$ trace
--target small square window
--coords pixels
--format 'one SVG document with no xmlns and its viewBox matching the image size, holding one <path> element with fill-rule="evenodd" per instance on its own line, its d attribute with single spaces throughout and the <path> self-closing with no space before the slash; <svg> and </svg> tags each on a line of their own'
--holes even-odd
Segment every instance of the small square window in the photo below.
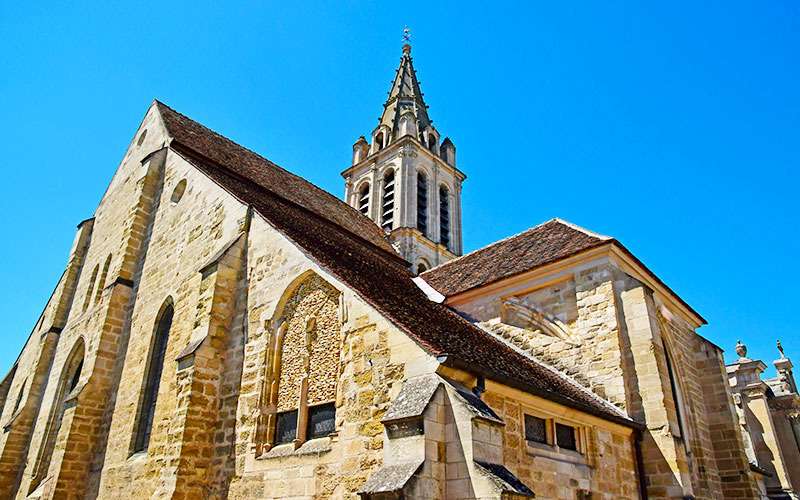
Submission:
<svg viewBox="0 0 800 500">
<path fill-rule="evenodd" d="M 574 427 L 556 422 L 556 440 L 559 448 L 577 451 L 576 433 Z"/>
<path fill-rule="evenodd" d="M 312 439 L 326 436 L 335 431 L 335 407 L 334 403 L 325 404 L 308 408 L 308 421 L 307 438 Z"/>
<path fill-rule="evenodd" d="M 275 440 L 276 444 L 282 444 L 291 442 L 295 440 L 297 435 L 297 430 L 298 410 L 293 410 L 276 414 L 276 425 Z"/>
<path fill-rule="evenodd" d="M 547 439 L 546 432 L 546 423 L 545 419 L 525 414 L 525 440 L 540 443 L 546 443 Z"/>
</svg>

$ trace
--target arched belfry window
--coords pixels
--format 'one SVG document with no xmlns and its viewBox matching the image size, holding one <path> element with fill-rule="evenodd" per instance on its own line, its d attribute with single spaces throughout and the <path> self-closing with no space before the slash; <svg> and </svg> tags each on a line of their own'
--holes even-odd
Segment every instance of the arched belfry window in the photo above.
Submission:
<svg viewBox="0 0 800 500">
<path fill-rule="evenodd" d="M 389 170 L 384 177 L 383 182 L 383 192 L 381 208 L 381 226 L 386 232 L 390 232 L 393 228 L 393 224 L 395 189 L 395 174 L 393 170 Z"/>
<path fill-rule="evenodd" d="M 445 186 L 441 186 L 439 191 L 440 233 L 440 243 L 449 249 L 450 247 L 450 231 L 449 194 L 448 190 Z"/>
<path fill-rule="evenodd" d="M 267 375 L 262 390 L 261 403 L 266 420 L 260 423 L 261 451 L 268 451 L 272 446 L 289 443 L 300 444 L 307 440 L 326 436 L 335 431 L 335 405 L 341 338 L 341 325 L 339 309 L 339 292 L 316 274 L 310 274 L 291 289 L 280 314 L 279 326 L 272 339 L 272 356 L 265 371 Z"/>
<path fill-rule="evenodd" d="M 151 435 L 159 387 L 174 311 L 173 304 L 169 300 L 163 308 L 156 325 L 153 344 L 147 369 L 145 386 L 137 423 L 133 452 L 145 451 L 148 447 Z"/>
<path fill-rule="evenodd" d="M 358 195 L 358 208 L 361 213 L 367 216 L 369 216 L 370 191 L 370 187 L 369 183 L 365 183 L 361 188 Z"/>
<path fill-rule="evenodd" d="M 421 231 L 423 235 L 427 236 L 428 197 L 427 180 L 425 175 L 422 171 L 417 174 L 417 229 Z"/>
<path fill-rule="evenodd" d="M 41 483 L 42 479 L 46 476 L 68 402 L 67 398 L 77 386 L 82 373 L 85 350 L 83 338 L 79 338 L 66 360 L 59 379 L 55 399 L 47 425 L 41 447 L 34 468 L 30 489 L 31 492 Z"/>
</svg>

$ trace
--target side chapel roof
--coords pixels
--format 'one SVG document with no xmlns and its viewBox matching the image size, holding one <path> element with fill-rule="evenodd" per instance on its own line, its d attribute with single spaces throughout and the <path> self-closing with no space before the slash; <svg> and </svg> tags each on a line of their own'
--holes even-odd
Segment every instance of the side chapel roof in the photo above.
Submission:
<svg viewBox="0 0 800 500">
<path fill-rule="evenodd" d="M 518 234 L 498 241 L 442 264 L 421 274 L 422 279 L 447 298 L 467 291 L 494 283 L 603 245 L 613 245 L 634 262 L 639 265 L 652 280 L 662 286 L 680 303 L 695 315 L 703 324 L 707 323 L 693 308 L 675 293 L 615 238 L 598 234 L 563 220 L 555 218 Z"/>
<path fill-rule="evenodd" d="M 425 294 L 412 280 L 414 276 L 403 262 L 380 248 L 379 242 L 363 224 L 371 224 L 380 232 L 377 225 L 356 212 L 363 221 L 350 216 L 351 207 L 322 190 L 156 101 L 169 133 L 173 138 L 170 148 L 242 202 L 251 206 L 262 217 L 297 245 L 324 268 L 346 284 L 440 361 L 457 366 L 550 400 L 628 426 L 638 426 L 622 412 L 559 373 L 533 361 L 464 318 L 448 306 L 430 301 Z"/>
</svg>

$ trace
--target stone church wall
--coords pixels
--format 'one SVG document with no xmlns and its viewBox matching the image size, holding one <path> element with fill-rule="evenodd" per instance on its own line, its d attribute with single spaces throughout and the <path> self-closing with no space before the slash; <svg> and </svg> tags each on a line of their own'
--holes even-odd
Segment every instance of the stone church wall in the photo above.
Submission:
<svg viewBox="0 0 800 500">
<path fill-rule="evenodd" d="M 515 345 L 560 370 L 628 412 L 637 421 L 646 423 L 648 428 L 643 437 L 643 457 L 650 498 L 670 498 L 676 496 L 693 495 L 697 498 L 752 498 L 754 483 L 747 465 L 740 460 L 744 457 L 742 444 L 712 438 L 734 421 L 725 402 L 725 394 L 715 394 L 716 388 L 725 387 L 719 350 L 696 334 L 694 327 L 670 306 L 657 300 L 644 284 L 628 275 L 613 259 L 597 258 L 574 264 L 571 268 L 499 286 L 496 291 L 468 292 L 469 298 L 455 299 L 454 306 L 493 330 Z M 510 298 L 533 311 L 541 311 L 565 325 L 566 335 L 560 337 L 536 327 L 523 324 L 514 316 L 504 317 L 505 305 Z M 664 345 L 669 351 L 682 408 L 679 420 L 668 372 Z M 700 352 L 707 353 L 708 358 L 698 358 Z"/>
<path fill-rule="evenodd" d="M 499 324 L 492 329 L 510 341 L 579 381 L 597 394 L 625 410 L 627 402 L 623 380 L 612 272 L 608 260 L 600 260 L 543 280 L 542 284 L 534 283 L 523 285 L 515 289 L 485 295 L 455 307 L 475 319 L 485 323 Z M 498 323 L 501 313 L 502 297 L 513 296 L 552 314 L 567 325 L 577 338 L 573 341 L 516 327 L 509 327 Z"/>
<path fill-rule="evenodd" d="M 383 427 L 380 420 L 399 388 L 398 381 L 433 369 L 435 362 L 404 334 L 332 277 L 312 262 L 295 247 L 260 219 L 254 218 L 249 249 L 248 340 L 245 349 L 235 440 L 236 466 L 229 493 L 229 498 L 276 498 L 289 496 L 303 498 L 358 498 L 355 493 L 382 463 Z M 265 363 L 277 330 L 275 323 L 286 294 L 297 281 L 315 277 L 313 282 L 326 287 L 332 285 L 341 293 L 338 322 L 336 365 L 330 368 L 340 374 L 336 387 L 336 433 L 330 437 L 306 441 L 295 450 L 292 445 L 280 445 L 264 451 L 259 448 L 265 438 L 259 430 Z"/>
<path fill-rule="evenodd" d="M 600 421 L 544 402 L 535 402 L 532 397 L 504 387 L 502 391 L 488 390 L 484 398 L 506 424 L 502 429 L 504 465 L 534 491 L 538 500 L 571 500 L 577 498 L 590 498 L 594 500 L 640 499 L 632 430 Z M 578 452 L 563 450 L 559 451 L 547 445 L 527 442 L 525 438 L 525 413 L 547 418 L 554 417 L 559 421 L 579 428 L 586 441 L 586 448 Z"/>
</svg>

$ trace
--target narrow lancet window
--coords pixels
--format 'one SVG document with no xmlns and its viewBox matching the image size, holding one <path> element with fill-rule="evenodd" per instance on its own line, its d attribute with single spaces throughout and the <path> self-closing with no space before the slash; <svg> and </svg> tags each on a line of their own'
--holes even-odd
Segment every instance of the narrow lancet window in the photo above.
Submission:
<svg viewBox="0 0 800 500">
<path fill-rule="evenodd" d="M 113 255 L 109 254 L 106 260 L 98 282 L 95 298 L 95 303 L 99 302 L 105 285 L 105 282 L 109 268 L 111 263 L 112 256 Z"/>
<path fill-rule="evenodd" d="M 450 247 L 450 232 L 449 195 L 447 188 L 443 186 L 439 189 L 440 207 L 440 243 L 449 249 Z"/>
<path fill-rule="evenodd" d="M 77 386 L 82 372 L 85 349 L 83 340 L 79 339 L 67 360 L 58 383 L 55 400 L 41 448 L 35 464 L 30 488 L 31 492 L 39 485 L 47 473 L 67 405 L 67 397 Z"/>
<path fill-rule="evenodd" d="M 662 345 L 664 349 L 667 372 L 669 377 L 678 427 L 679 435 L 678 437 L 685 439 L 685 420 L 683 414 L 683 401 L 675 375 L 671 357 L 667 348 L 666 343 L 662 341 Z"/>
<path fill-rule="evenodd" d="M 359 193 L 358 198 L 358 208 L 360 212 L 366 216 L 369 216 L 370 189 L 370 185 L 368 184 L 364 184 Z"/>
<path fill-rule="evenodd" d="M 99 266 L 95 266 L 89 281 L 88 287 L 83 306 L 84 311 L 87 309 L 91 302 L 93 291 L 98 274 Z"/>
<path fill-rule="evenodd" d="M 162 313 L 157 325 L 149 366 L 147 370 L 146 383 L 141 407 L 138 422 L 134 447 L 134 452 L 145 451 L 148 447 L 151 434 L 158 392 L 166 351 L 168 337 L 172 322 L 174 311 L 172 304 L 168 304 Z"/>
<path fill-rule="evenodd" d="M 395 178 L 394 170 L 391 170 L 384 176 L 383 187 L 381 227 L 387 232 L 391 232 L 393 228 L 394 202 Z"/>
<path fill-rule="evenodd" d="M 424 236 L 427 236 L 427 219 L 428 207 L 427 180 L 425 174 L 421 172 L 417 176 L 417 229 L 421 231 Z"/>
</svg>

